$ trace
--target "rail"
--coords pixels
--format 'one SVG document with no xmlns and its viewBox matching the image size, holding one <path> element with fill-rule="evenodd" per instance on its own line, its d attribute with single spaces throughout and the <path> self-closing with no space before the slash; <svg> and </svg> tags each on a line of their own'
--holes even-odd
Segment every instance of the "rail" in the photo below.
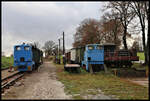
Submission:
<svg viewBox="0 0 150 101">
<path fill-rule="evenodd" d="M 20 78 L 24 75 L 24 73 L 19 72 L 15 73 L 9 76 L 2 79 L 1 88 L 3 92 L 4 88 L 7 88 L 5 87 L 9 86 L 14 82 Z"/>
<path fill-rule="evenodd" d="M 4 68 L 1 68 L 1 70 L 6 70 L 10 68 L 8 67 Z"/>
</svg>

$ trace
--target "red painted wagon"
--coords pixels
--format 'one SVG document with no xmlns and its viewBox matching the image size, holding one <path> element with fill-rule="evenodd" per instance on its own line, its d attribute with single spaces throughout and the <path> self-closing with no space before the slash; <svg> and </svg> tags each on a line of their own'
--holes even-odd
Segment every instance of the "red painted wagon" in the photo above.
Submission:
<svg viewBox="0 0 150 101">
<path fill-rule="evenodd" d="M 136 51 L 132 50 L 116 50 L 116 45 L 112 44 L 105 44 L 104 47 L 104 60 L 107 67 L 123 67 L 123 66 L 127 67 L 131 67 L 132 65 L 132 61 L 139 61 L 139 57 L 137 56 Z"/>
</svg>

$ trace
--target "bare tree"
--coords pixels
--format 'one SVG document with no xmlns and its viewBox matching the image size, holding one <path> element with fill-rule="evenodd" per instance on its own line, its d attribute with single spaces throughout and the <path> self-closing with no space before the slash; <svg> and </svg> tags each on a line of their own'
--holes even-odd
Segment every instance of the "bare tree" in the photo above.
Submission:
<svg viewBox="0 0 150 101">
<path fill-rule="evenodd" d="M 144 2 L 144 5 L 146 13 L 147 20 L 148 24 L 147 29 L 147 62 L 149 65 L 149 35 L 150 37 L 149 28 L 149 11 L 150 13 L 149 8 L 149 1 L 145 1 L 147 2 Z"/>
<path fill-rule="evenodd" d="M 103 27 L 102 32 L 104 32 L 102 33 L 107 32 L 104 34 L 106 38 L 105 40 L 108 42 L 111 41 L 111 43 L 113 43 L 117 45 L 118 47 L 118 49 L 121 43 L 121 39 L 120 38 L 122 35 L 123 27 L 121 23 L 118 18 L 118 14 L 117 16 L 116 14 L 112 12 L 110 13 L 111 12 L 107 12 L 103 14 L 105 15 L 102 16 L 102 21 L 103 19 L 102 24 L 102 29 Z"/>
<path fill-rule="evenodd" d="M 118 15 L 118 19 L 119 19 L 124 29 L 123 35 L 122 39 L 123 37 L 123 42 L 125 50 L 126 49 L 128 49 L 126 40 L 127 30 L 129 24 L 133 18 L 134 18 L 135 14 L 132 9 L 130 9 L 131 2 L 127 1 L 113 1 L 115 2 L 110 2 L 107 7 L 106 9 L 111 9 L 111 12 L 116 13 L 114 14 Z"/>
<path fill-rule="evenodd" d="M 38 43 L 40 42 L 34 42 L 33 44 L 36 48 L 40 48 L 42 46 Z"/>
<path fill-rule="evenodd" d="M 101 35 L 100 30 L 100 25 L 99 21 L 98 21 L 94 19 L 84 19 L 80 24 L 80 26 L 78 27 L 74 36 L 74 41 L 73 45 L 74 47 L 81 46 L 88 44 L 100 43 L 100 33 Z"/>
<path fill-rule="evenodd" d="M 46 41 L 43 47 L 44 50 L 46 54 L 46 57 L 52 55 L 53 51 L 53 49 L 55 46 L 55 42 L 51 41 Z"/>
<path fill-rule="evenodd" d="M 148 9 L 148 3 L 146 1 L 143 1 L 139 2 L 132 2 L 131 7 L 134 11 L 138 17 L 140 21 L 141 28 L 142 34 L 142 38 L 144 51 L 145 59 L 145 64 L 149 63 L 147 62 L 148 60 L 147 59 L 148 57 L 147 56 L 148 54 L 146 45 L 145 40 L 146 39 L 145 36 L 145 30 L 146 24 L 145 26 L 146 15 L 147 17 L 147 21 L 148 19 L 148 11 L 149 7 Z M 147 42 L 147 46 L 149 47 L 148 44 Z M 147 40 L 148 43 L 149 40 Z"/>
<path fill-rule="evenodd" d="M 34 48 L 40 49 L 40 46 L 39 42 L 35 42 L 31 43 L 27 43 L 27 44 L 32 46 Z"/>
</svg>

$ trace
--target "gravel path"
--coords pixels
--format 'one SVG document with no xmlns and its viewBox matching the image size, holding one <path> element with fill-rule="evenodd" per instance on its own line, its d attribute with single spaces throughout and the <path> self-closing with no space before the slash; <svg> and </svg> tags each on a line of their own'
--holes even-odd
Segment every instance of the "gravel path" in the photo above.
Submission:
<svg viewBox="0 0 150 101">
<path fill-rule="evenodd" d="M 50 62 L 46 62 L 42 65 L 41 65 L 38 71 L 35 71 L 26 75 L 25 78 L 17 82 L 21 82 L 21 85 L 19 86 L 12 86 L 6 93 L 2 95 L 2 99 L 71 99 L 71 96 L 64 93 L 64 85 L 59 81 L 58 81 L 55 73 L 56 69 Z"/>
</svg>

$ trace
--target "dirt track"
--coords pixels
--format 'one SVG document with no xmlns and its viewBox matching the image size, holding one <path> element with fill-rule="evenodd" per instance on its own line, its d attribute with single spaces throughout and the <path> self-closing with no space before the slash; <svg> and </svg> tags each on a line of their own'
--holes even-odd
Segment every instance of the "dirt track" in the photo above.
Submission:
<svg viewBox="0 0 150 101">
<path fill-rule="evenodd" d="M 71 99 L 71 96 L 65 94 L 64 91 L 64 87 L 62 83 L 58 81 L 55 73 L 56 69 L 51 63 L 47 62 L 46 61 L 43 65 L 42 64 L 37 72 L 37 70 L 31 73 L 26 75 L 22 80 L 18 81 L 20 84 L 20 86 L 12 86 L 7 92 L 2 95 L 2 99 Z"/>
</svg>

